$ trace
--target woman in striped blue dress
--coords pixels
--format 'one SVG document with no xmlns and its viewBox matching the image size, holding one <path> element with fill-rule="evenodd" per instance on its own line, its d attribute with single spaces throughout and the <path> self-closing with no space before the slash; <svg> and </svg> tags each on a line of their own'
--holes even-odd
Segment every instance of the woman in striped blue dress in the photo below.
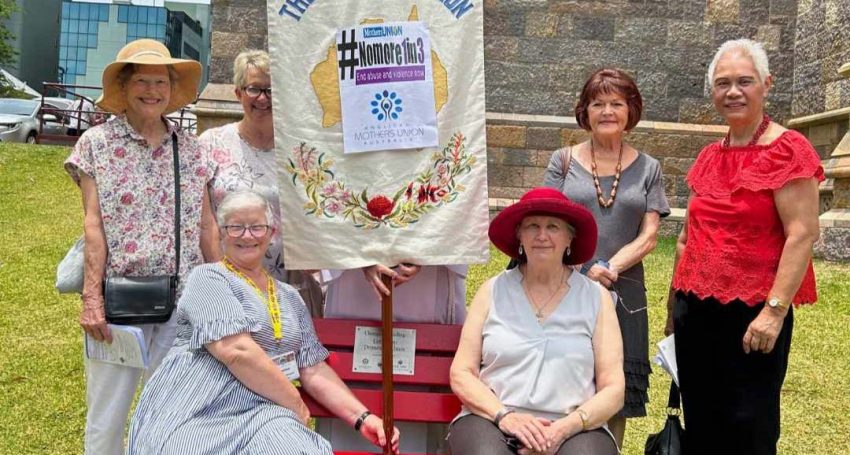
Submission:
<svg viewBox="0 0 850 455">
<path fill-rule="evenodd" d="M 329 443 L 307 427 L 309 412 L 293 383 L 297 378 L 306 392 L 333 413 L 356 428 L 364 438 L 380 446 L 387 444 L 382 420 L 368 411 L 325 362 L 328 352 L 318 341 L 308 312 L 296 289 L 269 277 L 263 266 L 263 257 L 276 228 L 267 224 L 273 219 L 267 201 L 254 192 L 239 192 L 227 196 L 217 209 L 225 260 L 196 267 L 191 273 L 177 310 L 178 326 L 175 344 L 144 390 L 131 423 L 128 454 L 332 454 Z M 397 453 L 399 436 L 396 429 L 389 442 Z"/>
</svg>

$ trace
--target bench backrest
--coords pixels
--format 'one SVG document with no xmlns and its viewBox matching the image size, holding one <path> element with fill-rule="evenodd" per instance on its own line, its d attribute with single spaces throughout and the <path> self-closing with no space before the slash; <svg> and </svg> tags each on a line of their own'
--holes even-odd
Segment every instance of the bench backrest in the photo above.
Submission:
<svg viewBox="0 0 850 455">
<path fill-rule="evenodd" d="M 462 325 L 448 325 L 405 323 L 394 323 L 394 328 L 416 329 L 416 351 L 414 365 L 414 375 L 393 375 L 394 389 L 394 419 L 401 421 L 428 422 L 450 422 L 460 411 L 460 401 L 449 389 L 449 369 L 459 341 Z M 320 341 L 331 353 L 328 363 L 364 405 L 377 414 L 381 416 L 382 402 L 381 375 L 377 373 L 358 373 L 352 371 L 353 351 L 356 326 L 380 327 L 380 321 L 329 319 L 313 319 L 314 325 Z M 322 405 L 303 393 L 304 400 L 314 417 L 334 417 Z"/>
</svg>

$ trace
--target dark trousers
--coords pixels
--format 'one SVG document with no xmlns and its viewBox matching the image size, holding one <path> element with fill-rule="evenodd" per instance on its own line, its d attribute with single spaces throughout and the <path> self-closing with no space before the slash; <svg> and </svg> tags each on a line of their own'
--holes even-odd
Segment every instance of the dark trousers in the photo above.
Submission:
<svg viewBox="0 0 850 455">
<path fill-rule="evenodd" d="M 476 415 L 467 415 L 450 424 L 448 440 L 451 455 L 511 455 L 515 453 L 506 445 L 505 436 L 492 422 Z M 597 429 L 578 434 L 565 441 L 557 451 L 557 455 L 618 455 L 616 445 L 611 435 L 603 429 Z"/>
<path fill-rule="evenodd" d="M 751 307 L 740 301 L 723 304 L 712 298 L 700 299 L 690 294 L 678 293 L 674 309 L 675 344 L 686 432 L 686 454 L 691 455 L 711 454 L 738 455 L 775 455 L 780 432 L 780 392 L 786 373 L 793 327 L 793 313 L 789 310 L 773 351 L 768 354 L 758 352 L 744 353 L 742 339 L 749 325 L 764 307 L 764 303 Z"/>
</svg>

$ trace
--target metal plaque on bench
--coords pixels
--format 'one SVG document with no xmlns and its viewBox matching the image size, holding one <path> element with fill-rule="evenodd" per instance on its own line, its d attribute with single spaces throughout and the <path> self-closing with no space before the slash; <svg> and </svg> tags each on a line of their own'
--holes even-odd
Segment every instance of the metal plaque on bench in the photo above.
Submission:
<svg viewBox="0 0 850 455">
<path fill-rule="evenodd" d="M 356 326 L 352 368 L 353 372 L 362 373 L 381 373 L 381 327 L 372 327 Z M 416 337 L 416 329 L 409 329 L 393 328 L 393 374 L 404 375 L 414 375 Z"/>
</svg>

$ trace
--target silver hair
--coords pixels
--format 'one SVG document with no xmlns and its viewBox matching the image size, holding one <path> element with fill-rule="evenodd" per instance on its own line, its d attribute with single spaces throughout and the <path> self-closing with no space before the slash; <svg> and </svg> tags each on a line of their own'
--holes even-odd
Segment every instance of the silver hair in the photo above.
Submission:
<svg viewBox="0 0 850 455">
<path fill-rule="evenodd" d="M 268 76 L 270 73 L 270 59 L 267 52 L 260 50 L 246 50 L 237 55 L 234 61 L 233 68 L 233 82 L 235 87 L 241 89 L 245 84 L 245 74 L 249 65 L 254 67 L 260 70 Z"/>
<path fill-rule="evenodd" d="M 220 203 L 216 212 L 216 217 L 219 227 L 223 227 L 226 223 L 229 217 L 235 212 L 239 210 L 259 208 L 265 211 L 266 223 L 273 226 L 275 225 L 274 218 L 271 206 L 263 196 L 253 191 L 247 190 L 230 193 L 225 196 L 221 203 Z"/>
<path fill-rule="evenodd" d="M 761 82 L 764 83 L 770 75 L 768 56 L 762 44 L 756 41 L 742 38 L 743 39 L 730 40 L 723 43 L 718 49 L 708 68 L 706 76 L 706 95 L 710 94 L 714 84 L 714 76 L 717 63 L 726 53 L 734 51 L 740 52 L 744 55 L 750 57 Z"/>
</svg>

